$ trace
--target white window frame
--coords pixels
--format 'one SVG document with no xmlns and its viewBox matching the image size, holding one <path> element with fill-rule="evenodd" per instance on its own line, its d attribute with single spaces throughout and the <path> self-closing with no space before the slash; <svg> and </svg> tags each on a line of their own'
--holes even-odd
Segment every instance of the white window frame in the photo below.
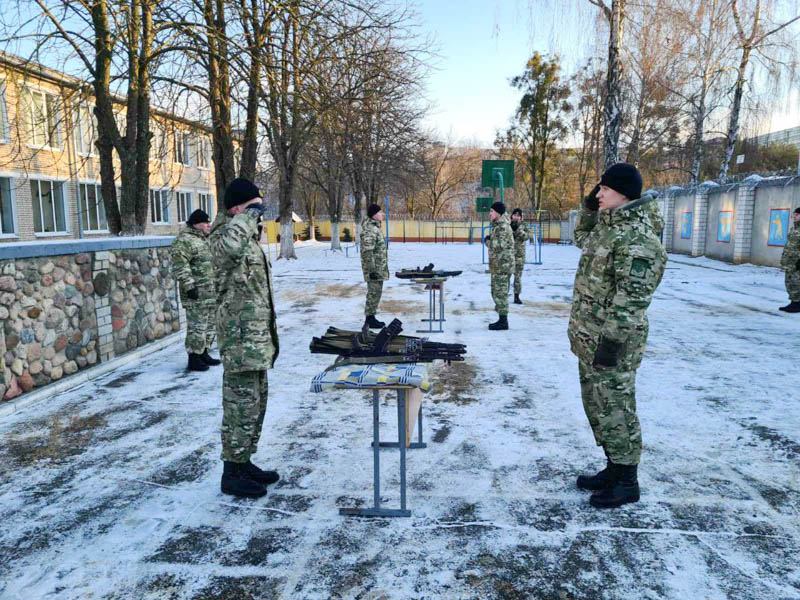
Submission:
<svg viewBox="0 0 800 600">
<path fill-rule="evenodd" d="M 13 186 L 14 175 L 0 172 L 0 239 L 18 238 L 18 227 L 16 205 L 16 192 L 14 184 Z M 9 204 L 11 232 L 4 232 L 3 229 L 7 224 L 7 219 L 3 217 L 2 204 L 2 200 L 6 198 L 6 191 Z"/>
<path fill-rule="evenodd" d="M 39 207 L 40 221 L 39 225 L 43 231 L 36 231 L 37 224 L 35 218 L 35 211 L 31 210 L 34 221 L 34 234 L 38 237 L 43 237 L 62 236 L 70 233 L 70 226 L 69 203 L 67 197 L 67 189 L 66 182 L 62 180 L 58 180 L 44 177 L 46 178 L 29 178 L 29 186 L 36 182 L 38 189 L 38 196 L 34 194 L 31 188 L 31 194 L 32 210 L 38 201 Z M 45 226 L 44 221 L 43 207 L 41 203 L 42 191 L 42 183 L 50 183 L 52 193 L 58 185 L 61 193 L 61 203 L 64 222 L 64 230 L 56 229 L 57 225 L 57 219 L 55 199 L 54 199 L 52 212 L 54 231 L 44 231 Z"/>
<path fill-rule="evenodd" d="M 30 85 L 26 85 L 22 88 L 23 106 L 26 113 L 25 117 L 30 127 L 30 131 L 24 134 L 30 134 L 31 138 L 28 142 L 28 146 L 36 149 L 63 150 L 63 108 L 60 94 Z M 37 138 L 37 121 L 34 106 L 34 99 L 37 95 L 41 97 L 42 102 L 44 131 L 40 134 L 45 138 L 40 142 Z M 50 113 L 48 107 L 48 97 L 54 98 L 56 109 L 54 128 L 50 130 Z M 56 141 L 58 145 L 53 145 L 52 141 Z"/>
<path fill-rule="evenodd" d="M 189 215 L 194 211 L 192 192 L 184 190 L 175 190 L 175 194 L 177 209 L 179 223 L 185 223 L 188 219 Z"/>
<path fill-rule="evenodd" d="M 167 136 L 166 127 L 158 121 L 151 119 L 150 126 L 150 130 L 152 134 L 150 150 L 150 160 L 161 162 L 164 163 L 168 155 L 166 144 Z"/>
<path fill-rule="evenodd" d="M 97 120 L 94 111 L 94 105 L 82 102 L 76 106 L 75 115 L 75 121 L 73 126 L 76 150 L 76 153 L 81 156 L 97 156 L 97 152 L 95 142 L 97 139 Z M 84 134 L 84 128 L 85 124 L 81 114 L 82 112 L 88 116 L 89 121 L 88 142 Z"/>
<path fill-rule="evenodd" d="M 8 117 L 8 112 L 6 98 L 6 80 L 0 76 L 0 143 L 10 143 L 10 125 Z"/>
<path fill-rule="evenodd" d="M 92 234 L 103 233 L 109 233 L 106 215 L 101 192 L 100 182 L 85 180 L 79 180 L 77 190 L 77 208 L 82 214 L 79 221 L 83 226 L 83 232 Z M 94 207 L 96 219 L 98 224 L 99 229 L 89 229 L 90 220 L 88 212 L 89 208 L 88 187 L 91 186 L 95 188 L 95 196 L 96 202 Z M 84 212 L 84 200 L 86 203 L 86 212 Z M 105 221 L 105 227 L 101 227 L 102 221 Z"/>
<path fill-rule="evenodd" d="M 210 142 L 207 136 L 201 136 L 197 138 L 197 163 L 198 169 L 209 170 L 211 166 L 212 159 Z"/>
<path fill-rule="evenodd" d="M 214 215 L 214 210 L 215 206 L 214 202 L 214 198 L 210 191 L 202 191 L 204 192 L 197 191 L 198 207 L 209 215 L 209 216 L 213 221 Z M 205 207 L 203 206 L 205 203 Z"/>
<path fill-rule="evenodd" d="M 175 149 L 174 163 L 185 166 L 191 166 L 191 138 L 190 133 L 178 130 L 175 130 L 173 137 L 173 142 Z"/>
<path fill-rule="evenodd" d="M 149 200 L 150 222 L 152 225 L 161 226 L 170 225 L 170 214 L 171 192 L 168 188 L 149 188 Z M 156 196 L 160 204 L 155 204 Z M 161 209 L 157 211 L 155 210 L 157 206 Z M 159 217 L 159 220 L 155 220 L 155 217 Z"/>
</svg>

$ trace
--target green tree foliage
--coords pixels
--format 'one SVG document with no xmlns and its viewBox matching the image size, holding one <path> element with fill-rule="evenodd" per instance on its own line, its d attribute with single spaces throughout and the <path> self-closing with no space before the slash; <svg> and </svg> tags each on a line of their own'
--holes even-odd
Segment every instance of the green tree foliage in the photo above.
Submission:
<svg viewBox="0 0 800 600">
<path fill-rule="evenodd" d="M 499 133 L 495 143 L 502 153 L 509 153 L 518 159 L 518 171 L 527 190 L 531 209 L 537 210 L 541 201 L 545 180 L 548 151 L 560 140 L 564 139 L 568 132 L 567 119 L 572 109 L 569 99 L 571 93 L 569 84 L 560 82 L 560 67 L 558 56 L 550 60 L 536 51 L 527 63 L 524 72 L 511 80 L 511 85 L 523 93 L 511 126 L 507 131 Z"/>
</svg>

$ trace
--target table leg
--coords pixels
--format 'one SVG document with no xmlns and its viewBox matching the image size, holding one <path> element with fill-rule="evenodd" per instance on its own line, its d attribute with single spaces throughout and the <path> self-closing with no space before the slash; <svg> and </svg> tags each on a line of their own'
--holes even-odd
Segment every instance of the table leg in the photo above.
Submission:
<svg viewBox="0 0 800 600">
<path fill-rule="evenodd" d="M 405 442 L 406 426 L 405 412 L 406 396 L 406 389 L 397 389 L 398 405 L 398 410 L 399 428 L 398 443 L 400 447 L 400 483 L 401 505 L 400 510 L 405 512 L 406 508 L 406 446 Z"/>
<path fill-rule="evenodd" d="M 380 481 L 379 446 L 379 394 L 376 388 L 373 392 L 373 454 L 374 476 L 374 509 L 380 510 Z"/>
</svg>

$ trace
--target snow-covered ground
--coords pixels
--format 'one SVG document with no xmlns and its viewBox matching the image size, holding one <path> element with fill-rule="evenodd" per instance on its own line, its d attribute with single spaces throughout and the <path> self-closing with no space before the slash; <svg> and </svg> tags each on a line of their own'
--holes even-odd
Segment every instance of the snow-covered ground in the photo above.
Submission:
<svg viewBox="0 0 800 600">
<path fill-rule="evenodd" d="M 311 394 L 308 383 L 333 357 L 309 354 L 308 343 L 330 325 L 354 329 L 361 324 L 364 290 L 358 257 L 323 256 L 322 245 L 308 244 L 298 250 L 298 261 L 278 261 L 274 266 L 281 354 L 270 378 L 269 405 L 257 464 L 279 469 L 283 479 L 262 500 L 237 500 L 219 493 L 220 367 L 202 374 L 187 374 L 182 344 L 176 344 L 116 372 L 0 420 L 0 598 L 7 599 L 404 599 L 785 599 L 800 598 L 800 318 L 775 310 L 787 301 L 779 270 L 673 255 L 650 311 L 651 330 L 647 356 L 638 374 L 638 400 L 645 444 L 640 474 L 642 502 L 616 510 L 596 511 L 573 482 L 579 472 L 602 466 L 602 452 L 595 447 L 581 406 L 576 361 L 569 351 L 566 332 L 577 248 L 545 245 L 543 265 L 526 268 L 522 307 L 511 305 L 509 332 L 488 332 L 485 326 L 495 318 L 479 246 L 396 244 L 390 246 L 390 270 L 434 262 L 438 268 L 465 270 L 448 283 L 446 332 L 434 339 L 467 343 L 468 362 L 434 368 L 437 384 L 423 403 L 426 448 L 408 451 L 410 519 L 365 519 L 340 517 L 338 507 L 372 502 L 371 414 L 369 393 L 351 390 Z M 411 333 L 427 311 L 427 292 L 394 278 L 387 284 L 379 318 L 399 317 Z M 398 450 L 382 450 L 383 495 L 389 506 L 398 504 Z M 384 435 L 396 432 L 394 401 L 387 392 L 381 413 Z"/>
</svg>

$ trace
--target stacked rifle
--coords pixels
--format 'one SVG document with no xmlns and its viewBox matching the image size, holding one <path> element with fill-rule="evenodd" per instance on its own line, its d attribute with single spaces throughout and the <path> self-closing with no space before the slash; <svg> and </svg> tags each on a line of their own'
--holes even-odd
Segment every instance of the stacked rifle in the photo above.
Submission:
<svg viewBox="0 0 800 600">
<path fill-rule="evenodd" d="M 368 330 L 359 332 L 343 330 L 330 326 L 323 337 L 313 337 L 310 347 L 311 353 L 335 354 L 340 355 L 335 364 L 407 363 L 430 362 L 435 360 L 454 361 L 463 361 L 467 346 L 461 344 L 432 342 L 425 338 L 400 335 L 403 323 L 395 319 L 376 334 Z"/>
<path fill-rule="evenodd" d="M 434 265 L 431 263 L 422 268 L 418 267 L 415 269 L 403 269 L 400 271 L 395 273 L 396 277 L 402 279 L 416 279 L 433 278 L 450 277 L 460 275 L 463 271 L 454 271 L 434 270 Z"/>
</svg>

